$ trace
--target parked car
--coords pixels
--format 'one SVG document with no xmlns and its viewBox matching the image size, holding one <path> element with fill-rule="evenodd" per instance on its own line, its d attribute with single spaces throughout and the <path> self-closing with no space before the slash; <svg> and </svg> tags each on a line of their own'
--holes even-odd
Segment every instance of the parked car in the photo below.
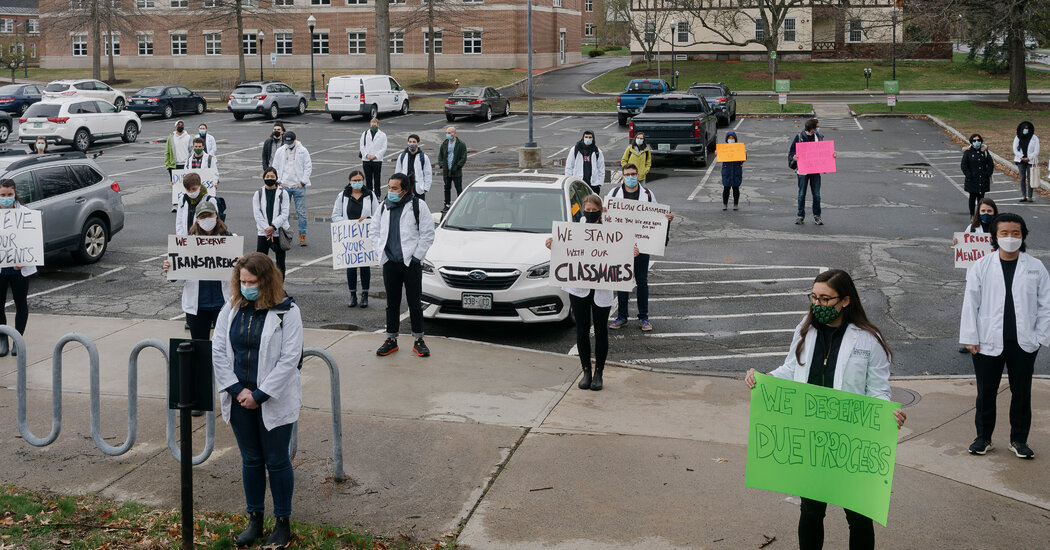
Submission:
<svg viewBox="0 0 1050 550">
<path fill-rule="evenodd" d="M 119 111 L 123 110 L 127 103 L 127 99 L 124 93 L 109 86 L 101 81 L 92 79 L 63 79 L 50 82 L 42 91 L 42 100 L 49 100 L 67 98 L 90 98 L 103 100 L 111 104 Z"/>
<path fill-rule="evenodd" d="M 718 118 L 718 122 L 726 126 L 732 121 L 736 119 L 737 113 L 737 109 L 736 92 L 731 92 L 726 84 L 722 83 L 704 84 L 693 83 L 688 89 L 687 93 L 703 96 L 715 112 Z"/>
<path fill-rule="evenodd" d="M 689 156 L 705 167 L 708 163 L 708 153 L 714 152 L 717 141 L 717 117 L 703 96 L 689 94 L 662 94 L 649 96 L 641 112 L 628 123 L 629 135 L 632 139 L 639 132 L 644 133 L 647 142 L 651 147 L 654 157 L 665 156 Z"/>
<path fill-rule="evenodd" d="M 406 116 L 409 111 L 409 100 L 407 92 L 394 78 L 387 75 L 347 75 L 334 77 L 329 80 L 325 95 L 325 110 L 330 113 L 332 119 L 338 121 L 344 116 L 362 116 L 366 121 L 378 117 L 380 113 L 397 112 Z"/>
<path fill-rule="evenodd" d="M 173 86 L 159 85 L 145 87 L 132 94 L 128 101 L 127 109 L 140 115 L 149 114 L 155 114 L 169 119 L 176 114 L 187 113 L 203 114 L 206 109 L 206 100 L 196 93 L 182 86 Z"/>
<path fill-rule="evenodd" d="M 141 120 L 136 113 L 129 111 L 119 111 L 111 104 L 103 100 L 80 98 L 70 98 L 59 100 L 45 100 L 31 106 L 19 120 L 19 134 L 18 138 L 21 143 L 33 143 L 37 138 L 43 136 L 49 144 L 68 145 L 79 151 L 86 151 L 93 143 L 105 139 L 119 138 L 126 143 L 135 142 L 141 129 Z"/>
<path fill-rule="evenodd" d="M 113 236 L 123 229 L 125 215 L 119 184 L 108 177 L 93 160 L 78 152 L 51 153 L 40 155 L 26 155 L 22 152 L 8 151 L 0 155 L 0 179 L 14 179 L 19 200 L 28 207 L 43 212 L 43 230 L 45 254 L 69 251 L 83 263 L 95 263 L 103 257 Z"/>
<path fill-rule="evenodd" d="M 456 200 L 436 228 L 435 240 L 423 264 L 422 295 L 425 318 L 534 323 L 564 321 L 569 317 L 570 307 L 567 293 L 549 283 L 550 252 L 545 245 L 555 221 L 578 221 L 582 215 L 582 200 L 593 191 L 583 181 L 569 176 L 525 172 L 485 176 L 471 183 Z"/>
<path fill-rule="evenodd" d="M 485 86 L 469 86 L 457 88 L 445 101 L 444 108 L 445 116 L 450 123 L 458 116 L 478 116 L 488 121 L 493 118 L 494 112 L 509 117 L 510 109 L 510 101 L 493 88 Z"/>
<path fill-rule="evenodd" d="M 276 119 L 281 112 L 294 113 L 301 115 L 305 113 L 307 106 L 307 97 L 281 81 L 253 81 L 239 83 L 231 94 L 228 101 L 228 109 L 233 115 L 236 120 L 242 120 L 246 114 L 260 113 L 270 119 Z"/>
<path fill-rule="evenodd" d="M 32 84 L 13 84 L 0 87 L 0 111 L 21 114 L 31 105 L 41 100 L 42 96 L 42 91 L 41 86 Z"/>
<path fill-rule="evenodd" d="M 13 127 L 13 120 L 10 114 L 0 111 L 0 143 L 5 143 L 9 139 L 12 127 Z"/>
<path fill-rule="evenodd" d="M 627 85 L 624 92 L 617 97 L 617 104 L 618 122 L 620 126 L 626 125 L 629 118 L 638 113 L 644 105 L 647 98 L 651 95 L 671 92 L 675 89 L 667 81 L 652 79 L 636 79 L 630 81 Z"/>
</svg>

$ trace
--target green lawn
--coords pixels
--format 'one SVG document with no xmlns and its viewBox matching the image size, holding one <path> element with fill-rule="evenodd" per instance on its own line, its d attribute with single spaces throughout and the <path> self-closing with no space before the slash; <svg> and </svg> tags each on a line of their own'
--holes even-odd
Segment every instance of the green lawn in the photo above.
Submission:
<svg viewBox="0 0 1050 550">
<path fill-rule="evenodd" d="M 864 89 L 863 68 L 870 67 L 873 71 L 870 88 L 881 91 L 883 80 L 890 80 L 892 68 L 889 62 L 846 61 L 842 62 L 787 62 L 778 64 L 778 78 L 786 78 L 783 73 L 792 72 L 802 76 L 792 78 L 791 91 L 815 91 L 819 90 L 858 91 Z M 1008 75 L 991 75 L 972 64 L 963 61 L 947 62 L 930 62 L 908 61 L 897 63 L 897 78 L 902 90 L 1009 89 Z M 725 82 L 733 91 L 771 91 L 772 85 L 767 62 L 738 62 L 698 61 L 694 62 L 677 62 L 675 68 L 680 71 L 679 82 L 683 88 L 692 82 Z M 628 76 L 627 73 L 645 70 L 645 63 L 639 63 L 607 73 L 588 84 L 589 89 L 596 92 L 621 92 L 628 81 L 638 76 Z M 1028 88 L 1050 88 L 1050 72 L 1028 70 Z M 667 78 L 671 63 L 662 63 L 663 77 Z M 748 73 L 760 74 L 762 78 L 757 80 L 741 76 Z M 654 63 L 651 75 L 656 76 L 656 67 Z"/>
<path fill-rule="evenodd" d="M 782 111 L 778 101 L 770 100 L 738 100 L 737 105 L 737 110 L 738 114 L 764 113 L 781 113 L 779 112 L 808 114 L 813 112 L 813 108 L 811 104 L 803 103 L 788 102 Z"/>
<path fill-rule="evenodd" d="M 606 51 L 601 57 L 622 57 L 630 55 L 630 48 L 622 47 L 617 50 Z M 589 52 L 595 48 L 595 45 L 582 45 L 581 52 L 585 59 L 589 59 Z"/>
</svg>

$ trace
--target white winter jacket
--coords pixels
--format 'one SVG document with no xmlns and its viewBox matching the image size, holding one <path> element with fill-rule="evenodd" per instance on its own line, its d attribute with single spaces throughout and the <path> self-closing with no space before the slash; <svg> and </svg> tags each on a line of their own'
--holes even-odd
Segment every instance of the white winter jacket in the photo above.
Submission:
<svg viewBox="0 0 1050 550">
<path fill-rule="evenodd" d="M 1040 144 L 1038 136 L 1033 135 L 1029 143 L 1027 152 L 1028 164 L 1033 165 L 1037 165 L 1040 148 Z M 1015 135 L 1012 146 L 1014 155 L 1014 162 L 1019 163 L 1024 156 L 1020 148 L 1020 139 Z"/>
<path fill-rule="evenodd" d="M 286 230 L 290 228 L 289 217 L 289 211 L 290 197 L 286 189 L 278 187 L 275 196 L 275 200 L 272 223 L 273 226 L 278 229 L 284 228 Z M 257 227 L 257 236 L 265 236 L 265 229 L 271 225 L 267 222 L 266 211 L 265 187 L 254 192 L 252 202 L 253 212 Z"/>
<path fill-rule="evenodd" d="M 362 161 L 369 161 L 366 156 L 373 155 L 376 157 L 372 162 L 382 162 L 386 153 L 387 147 L 387 136 L 381 129 L 377 131 L 373 139 L 370 129 L 366 129 L 362 134 L 360 139 L 359 148 L 360 157 Z"/>
<path fill-rule="evenodd" d="M 418 196 L 426 193 L 430 190 L 432 182 L 432 168 L 430 158 L 420 149 L 415 158 L 414 167 L 415 187 L 414 191 Z M 394 173 L 408 174 L 407 160 L 409 153 L 405 151 L 398 155 Z"/>
<path fill-rule="evenodd" d="M 968 269 L 961 317 L 959 343 L 965 345 L 979 345 L 981 355 L 998 356 L 1004 351 L 1003 329 L 1005 301 L 1005 281 L 999 254 L 997 250 L 981 258 Z M 1011 287 L 1015 313 L 1018 344 L 1026 352 L 1031 353 L 1038 350 L 1040 346 L 1050 345 L 1050 276 L 1042 262 L 1022 251 L 1019 256 Z"/>
<path fill-rule="evenodd" d="M 404 203 L 399 219 L 400 225 L 400 238 L 403 261 L 406 266 L 410 265 L 412 259 L 423 261 L 434 240 L 435 234 L 435 223 L 432 215 L 425 201 L 420 199 L 414 201 L 411 194 L 402 199 Z M 380 265 L 386 264 L 385 247 L 387 242 L 390 213 L 384 201 L 372 218 L 369 229 L 374 251 L 380 251 Z M 413 201 L 418 205 L 419 213 L 418 228 L 413 211 Z"/>
<path fill-rule="evenodd" d="M 309 152 L 301 143 L 296 143 L 294 150 L 293 172 L 286 173 L 286 161 L 288 153 L 288 149 L 287 145 L 278 148 L 270 165 L 277 171 L 278 180 L 282 186 L 286 186 L 291 187 L 297 183 L 301 184 L 305 187 L 311 187 L 312 161 Z"/>
<path fill-rule="evenodd" d="M 340 191 L 335 200 L 331 217 L 331 222 L 338 222 L 346 220 L 346 212 L 349 201 L 349 197 L 344 196 L 344 192 Z M 375 212 L 379 210 L 380 202 L 373 194 L 364 189 L 362 201 L 362 217 L 371 218 Z"/>
<path fill-rule="evenodd" d="M 889 380 L 890 372 L 890 362 L 876 336 L 850 323 L 846 328 L 838 352 L 833 384 L 834 389 L 840 390 L 886 400 L 891 400 Z M 783 364 L 768 374 L 779 378 L 804 383 L 808 383 L 811 366 L 814 360 L 815 347 L 818 336 L 818 328 L 811 326 L 804 337 L 805 341 L 801 356 L 805 364 L 801 366 L 796 359 L 795 348 L 803 337 L 800 332 L 802 325 L 801 321 L 796 327 L 789 350 Z"/>
<path fill-rule="evenodd" d="M 596 152 L 591 155 L 591 163 L 592 167 L 591 180 L 586 182 L 592 187 L 600 187 L 604 184 L 606 170 L 604 157 L 602 151 L 596 147 Z M 568 176 L 572 176 L 583 179 L 584 171 L 584 156 L 577 152 L 575 144 L 569 151 L 565 163 L 564 175 Z"/>
</svg>

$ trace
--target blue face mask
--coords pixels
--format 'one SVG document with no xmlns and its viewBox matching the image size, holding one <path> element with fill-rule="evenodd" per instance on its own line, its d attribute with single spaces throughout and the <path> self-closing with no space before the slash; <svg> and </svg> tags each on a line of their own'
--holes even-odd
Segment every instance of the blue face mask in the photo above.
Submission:
<svg viewBox="0 0 1050 550">
<path fill-rule="evenodd" d="M 15 202 L 15 197 L 0 197 L 0 206 L 7 208 L 11 207 Z"/>
<path fill-rule="evenodd" d="M 994 214 L 980 214 L 979 218 L 980 218 L 981 222 L 987 224 L 987 223 L 991 223 L 994 219 L 995 218 Z"/>
<path fill-rule="evenodd" d="M 358 190 L 362 189 L 364 185 L 364 181 L 352 181 L 351 184 L 352 189 L 357 190 Z"/>
<path fill-rule="evenodd" d="M 976 148 L 980 148 L 982 144 L 982 141 L 978 140 L 974 140 L 972 143 L 973 147 Z"/>
<path fill-rule="evenodd" d="M 446 134 L 445 136 L 447 140 L 451 140 L 455 137 L 451 134 L 447 133 Z"/>
<path fill-rule="evenodd" d="M 588 146 L 592 145 L 593 143 L 593 139 L 588 138 L 584 138 L 583 141 L 584 144 Z"/>
<path fill-rule="evenodd" d="M 242 284 L 240 286 L 240 293 L 246 300 L 251 301 L 255 301 L 258 297 L 259 293 L 259 289 L 257 286 L 249 287 Z"/>
<path fill-rule="evenodd" d="M 400 201 L 401 197 L 399 193 L 392 191 L 388 191 L 388 195 L 387 197 L 388 201 L 389 201 L 393 203 L 397 203 Z"/>
<path fill-rule="evenodd" d="M 206 130 L 202 129 L 200 130 L 199 131 L 199 135 L 203 136 L 206 135 Z"/>
<path fill-rule="evenodd" d="M 1028 128 L 1024 128 L 1022 131 L 1022 134 L 1025 135 L 1029 134 L 1029 130 Z"/>
<path fill-rule="evenodd" d="M 624 176 L 624 183 L 627 187 L 632 189 L 638 186 L 638 176 Z"/>
</svg>

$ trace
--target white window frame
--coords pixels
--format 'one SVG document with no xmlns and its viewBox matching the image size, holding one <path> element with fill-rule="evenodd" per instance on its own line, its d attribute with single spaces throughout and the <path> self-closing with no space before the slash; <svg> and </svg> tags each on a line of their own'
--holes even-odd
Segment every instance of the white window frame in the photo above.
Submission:
<svg viewBox="0 0 1050 550">
<path fill-rule="evenodd" d="M 331 52 L 330 31 L 327 29 L 315 29 L 311 42 L 311 47 L 314 52 L 314 55 L 329 55 Z M 325 51 L 317 51 L 322 49 Z"/>
<path fill-rule="evenodd" d="M 434 39 L 435 51 L 435 55 L 441 55 L 443 52 L 443 29 L 434 29 L 435 34 Z M 429 39 L 427 30 L 423 30 L 423 50 L 424 54 L 429 54 Z"/>
<path fill-rule="evenodd" d="M 674 40 L 676 44 L 688 44 L 691 38 L 690 29 L 688 22 L 676 21 Z M 682 37 L 684 29 L 685 38 Z"/>
<path fill-rule="evenodd" d="M 187 9 L 189 6 L 189 0 L 169 0 L 169 4 L 170 8 L 175 9 Z"/>
<path fill-rule="evenodd" d="M 295 3 L 295 0 L 273 0 L 273 7 L 294 7 Z"/>
<path fill-rule="evenodd" d="M 464 29 L 462 34 L 463 36 L 463 55 L 479 55 L 483 54 L 483 41 L 482 30 L 478 29 Z M 477 51 L 472 51 L 476 48 Z"/>
<path fill-rule="evenodd" d="M 245 30 L 241 37 L 241 48 L 245 55 L 258 55 L 258 34 L 256 30 Z"/>
<path fill-rule="evenodd" d="M 30 58 L 36 59 L 37 55 L 37 50 L 36 43 L 31 43 L 30 46 Z"/>
<path fill-rule="evenodd" d="M 364 28 L 357 30 L 347 30 L 348 51 L 348 55 L 365 55 L 367 52 L 367 32 Z"/>
<path fill-rule="evenodd" d="M 39 34 L 40 30 L 39 19 L 28 19 L 27 28 L 27 32 L 30 34 Z"/>
<path fill-rule="evenodd" d="M 390 42 L 388 47 L 392 55 L 399 55 L 404 54 L 404 31 L 397 31 L 391 30 L 389 34 L 390 36 Z"/>
<path fill-rule="evenodd" d="M 860 18 L 850 19 L 848 23 L 847 38 L 847 43 L 860 43 L 864 41 L 863 22 Z M 858 38 L 854 39 L 854 33 L 857 33 Z"/>
<path fill-rule="evenodd" d="M 346 5 L 349 6 L 358 6 L 367 4 L 367 0 L 346 0 Z"/>
<path fill-rule="evenodd" d="M 215 56 L 222 55 L 222 35 L 221 31 L 207 31 L 203 32 L 205 48 L 205 55 L 210 56 Z"/>
<path fill-rule="evenodd" d="M 590 23 L 586 23 L 584 27 L 584 37 L 591 37 L 595 36 L 595 32 L 596 26 Z"/>
<path fill-rule="evenodd" d="M 218 7 L 218 0 L 203 0 L 202 8 L 214 8 Z"/>
<path fill-rule="evenodd" d="M 594 0 L 584 0 L 584 11 L 587 12 L 593 12 L 593 6 Z"/>
<path fill-rule="evenodd" d="M 552 0 L 552 7 L 557 8 L 561 8 L 562 6 L 562 0 Z"/>
<path fill-rule="evenodd" d="M 73 57 L 87 57 L 87 37 L 86 33 L 75 33 L 71 35 L 71 49 Z M 78 48 L 82 53 L 77 54 Z M 81 45 L 81 49 L 77 47 Z"/>
<path fill-rule="evenodd" d="M 14 22 L 15 22 L 13 18 L 2 18 L 0 21 L 0 33 L 14 33 Z"/>
<path fill-rule="evenodd" d="M 310 5 L 315 6 L 327 6 L 331 5 L 331 0 L 310 0 Z"/>
<path fill-rule="evenodd" d="M 113 40 L 114 49 L 113 56 L 118 58 L 120 55 L 120 33 L 115 31 L 111 33 Z M 110 36 L 105 33 L 102 33 L 103 45 L 102 55 L 108 57 L 109 53 L 110 40 Z"/>
<path fill-rule="evenodd" d="M 759 18 L 755 20 L 755 27 L 754 32 L 755 40 L 760 41 L 765 40 L 765 36 L 766 32 L 764 19 Z"/>
<path fill-rule="evenodd" d="M 137 51 L 137 55 L 142 56 L 154 56 L 154 47 L 153 32 L 136 32 Z M 148 48 L 148 53 L 143 53 L 143 50 Z"/>
<path fill-rule="evenodd" d="M 188 55 L 188 33 L 173 31 L 169 33 L 169 42 L 171 55 L 180 57 Z M 183 53 L 176 53 L 176 47 L 179 39 L 181 37 Z"/>
<path fill-rule="evenodd" d="M 155 0 L 136 0 L 135 4 L 137 9 L 150 9 L 155 8 Z"/>
<path fill-rule="evenodd" d="M 783 42 L 788 43 L 795 43 L 797 40 L 797 20 L 794 18 L 785 18 L 783 25 Z M 789 21 L 790 23 L 790 29 L 789 26 Z"/>
<path fill-rule="evenodd" d="M 278 55 L 292 55 L 293 51 L 293 32 L 289 31 L 274 31 L 274 41 L 275 53 Z"/>
</svg>

